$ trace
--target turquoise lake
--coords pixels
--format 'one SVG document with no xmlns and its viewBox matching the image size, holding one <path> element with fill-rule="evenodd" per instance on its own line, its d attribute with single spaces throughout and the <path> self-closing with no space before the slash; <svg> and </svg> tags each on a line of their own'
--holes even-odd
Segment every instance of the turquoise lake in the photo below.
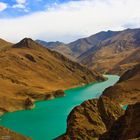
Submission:
<svg viewBox="0 0 140 140">
<path fill-rule="evenodd" d="M 66 123 L 68 115 L 75 106 L 80 105 L 83 101 L 94 98 L 98 98 L 101 95 L 105 88 L 115 84 L 119 79 L 119 76 L 112 75 L 108 75 L 108 80 L 103 82 L 95 83 L 94 83 L 80 87 L 71 89 L 65 91 L 66 95 L 65 97 L 57 98 L 52 100 L 36 102 L 35 104 L 36 106 L 34 109 L 30 110 L 25 110 L 9 113 L 7 113 L 0 118 L 0 125 L 2 125 L 13 130 L 22 134 L 30 137 L 34 140 L 52 140 L 62 134 L 65 133 L 66 129 L 67 123 Z"/>
</svg>

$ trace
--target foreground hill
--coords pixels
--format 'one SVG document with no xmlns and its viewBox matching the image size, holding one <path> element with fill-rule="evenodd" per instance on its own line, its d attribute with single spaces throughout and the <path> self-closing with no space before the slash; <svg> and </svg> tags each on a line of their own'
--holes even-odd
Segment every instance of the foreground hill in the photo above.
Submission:
<svg viewBox="0 0 140 140">
<path fill-rule="evenodd" d="M 105 40 L 100 42 L 100 43 L 88 50 L 80 56 L 78 58 L 78 62 L 82 63 L 82 64 L 86 65 L 91 68 L 101 72 L 103 73 L 105 72 L 110 73 L 121 74 L 125 71 L 140 62 L 140 55 L 138 55 L 138 52 L 140 52 L 140 29 L 128 29 L 123 31 L 122 31 L 111 37 Z"/>
<path fill-rule="evenodd" d="M 33 100 L 40 100 L 64 95 L 64 93 L 58 89 L 65 89 L 76 86 L 89 83 L 95 81 L 99 81 L 105 79 L 101 75 L 86 68 L 70 60 L 56 52 L 51 51 L 43 47 L 37 43 L 30 39 L 26 38 L 7 49 L 2 49 L 0 52 L 0 112 L 13 111 L 25 108 L 29 108 L 33 106 Z"/>
<path fill-rule="evenodd" d="M 137 103 L 133 105 L 129 105 L 126 111 L 124 112 L 120 106 L 115 102 L 111 101 L 109 98 L 105 97 L 101 97 L 100 99 L 94 99 L 87 101 L 83 103 L 79 106 L 75 107 L 70 114 L 67 120 L 67 130 L 65 134 L 55 139 L 58 140 L 126 140 L 140 138 L 140 103 Z"/>
<path fill-rule="evenodd" d="M 67 120 L 67 130 L 65 135 L 60 136 L 57 140 L 96 140 L 100 137 L 99 136 L 103 134 L 111 128 L 113 124 L 124 112 L 118 104 L 111 101 L 107 98 L 101 98 L 99 99 L 94 99 L 86 101 L 79 106 L 75 107 L 70 114 Z"/>
<path fill-rule="evenodd" d="M 139 64 L 132 69 L 126 72 L 115 85 L 106 89 L 103 94 L 99 99 L 94 99 L 87 101 L 83 103 L 79 106 L 75 107 L 70 114 L 67 120 L 67 129 L 66 133 L 58 138 L 56 139 L 59 140 L 81 140 L 85 139 L 92 140 L 126 140 L 140 138 L 140 83 L 140 64 Z M 128 106 L 127 109 L 124 114 L 124 112 L 121 107 L 121 105 L 129 105 Z"/>
<path fill-rule="evenodd" d="M 125 110 L 125 114 L 120 117 L 117 121 L 115 121 L 111 128 L 106 133 L 101 136 L 99 140 L 139 140 L 140 138 L 140 102 L 138 103 L 137 103 L 133 105 L 129 105 L 126 111 Z"/>
<path fill-rule="evenodd" d="M 140 64 L 137 65 L 133 68 L 129 70 L 123 74 L 118 82 L 119 83 L 117 83 L 113 86 L 108 88 L 104 91 L 103 96 L 106 96 L 113 100 L 114 100 L 120 103 L 121 104 L 125 105 L 127 104 L 131 104 L 139 101 L 140 103 Z"/>
</svg>

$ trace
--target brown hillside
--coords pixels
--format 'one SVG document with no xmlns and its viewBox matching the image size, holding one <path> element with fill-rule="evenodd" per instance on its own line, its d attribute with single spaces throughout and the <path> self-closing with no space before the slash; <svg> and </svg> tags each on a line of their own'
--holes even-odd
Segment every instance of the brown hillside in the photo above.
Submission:
<svg viewBox="0 0 140 140">
<path fill-rule="evenodd" d="M 57 41 L 55 42 L 48 42 L 41 40 L 36 40 L 36 42 L 47 48 L 55 51 L 60 53 L 69 58 L 72 60 L 75 60 L 75 56 L 74 58 L 73 53 L 72 51 L 68 46 L 67 44 Z"/>
<path fill-rule="evenodd" d="M 137 65 L 140 60 L 140 49 L 139 48 L 137 49 L 121 61 L 114 66 L 113 68 L 108 71 L 108 73 L 118 74 L 122 74 L 129 69 L 135 67 L 133 66 Z"/>
<path fill-rule="evenodd" d="M 136 103 L 136 104 L 128 106 L 128 107 L 124 115 L 119 118 L 112 126 L 110 130 L 101 137 L 100 140 L 139 140 L 140 138 L 140 103 Z"/>
<path fill-rule="evenodd" d="M 82 55 L 78 57 L 78 61 L 83 64 L 86 65 L 91 68 L 101 72 L 104 73 L 110 73 L 121 74 L 126 70 L 139 63 L 140 59 L 140 57 L 137 52 L 138 50 L 140 53 L 140 39 L 139 37 L 140 33 L 140 29 L 128 29 L 123 31 L 122 31 L 117 34 L 116 35 L 105 40 L 100 42 L 100 44 L 98 44 L 94 47 L 93 47 L 86 52 L 82 54 Z"/>
<path fill-rule="evenodd" d="M 79 106 L 75 107 L 72 111 L 68 117 L 67 122 L 67 129 L 66 133 L 55 139 L 58 140 L 133 140 L 139 140 L 140 136 L 140 102 L 137 103 L 132 105 L 129 105 L 126 111 L 122 110 L 122 109 L 119 104 L 110 100 L 106 97 L 102 97 L 99 99 L 94 99 L 86 101 Z"/>
<path fill-rule="evenodd" d="M 106 96 L 122 104 L 129 104 L 137 102 L 140 102 L 140 64 L 139 64 L 134 67 L 134 68 L 129 70 L 123 74 L 118 82 L 119 83 L 117 83 L 113 86 L 108 88 L 104 91 L 103 96 Z"/>
<path fill-rule="evenodd" d="M 0 38 L 0 50 L 1 50 L 8 47 L 12 45 L 12 43 L 6 41 Z"/>
<path fill-rule="evenodd" d="M 101 98 L 99 99 L 94 99 L 86 101 L 79 106 L 75 107 L 70 114 L 67 121 L 67 129 L 66 134 L 63 135 L 56 139 L 57 140 L 98 140 L 99 137 L 111 128 L 115 121 L 122 115 L 123 115 L 123 111 L 119 105 L 118 104 L 111 101 L 107 98 Z"/>
<path fill-rule="evenodd" d="M 92 82 L 98 80 L 103 80 L 102 76 L 95 72 L 93 72 L 75 62 L 71 61 L 59 53 L 48 50 L 32 40 L 25 37 L 25 39 L 5 50 L 5 49 L 0 51 L 0 111 L 2 112 L 19 110 L 20 109 L 26 108 L 28 103 L 30 109 L 34 98 L 36 100 L 42 99 L 46 99 L 52 94 L 56 94 L 53 96 L 58 96 L 62 95 L 62 92 L 58 93 L 59 92 L 53 92 L 59 89 L 66 89 L 75 86 Z"/>
</svg>

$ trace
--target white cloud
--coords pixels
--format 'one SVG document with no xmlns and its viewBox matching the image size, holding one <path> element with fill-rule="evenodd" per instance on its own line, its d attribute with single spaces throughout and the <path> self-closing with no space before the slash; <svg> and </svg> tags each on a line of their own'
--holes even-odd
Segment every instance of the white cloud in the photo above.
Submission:
<svg viewBox="0 0 140 140">
<path fill-rule="evenodd" d="M 135 18 L 130 21 L 126 22 L 123 26 L 125 28 L 140 28 L 140 18 Z"/>
<path fill-rule="evenodd" d="M 25 5 L 21 4 L 17 4 L 13 5 L 13 8 L 19 8 L 24 9 L 25 7 Z"/>
<path fill-rule="evenodd" d="M 19 4 L 25 4 L 26 2 L 26 0 L 17 0 L 15 1 Z"/>
<path fill-rule="evenodd" d="M 26 9 L 26 0 L 16 0 L 17 4 L 13 5 L 13 9 L 14 8 Z"/>
<path fill-rule="evenodd" d="M 74 1 L 64 4 L 55 5 L 47 10 L 43 12 L 39 12 L 29 15 L 18 18 L 10 19 L 0 19 L 0 37 L 12 41 L 18 41 L 25 37 L 30 37 L 34 39 L 38 38 L 41 39 L 50 40 L 71 41 L 78 38 L 78 37 L 82 37 L 90 35 L 103 30 L 119 30 L 124 29 L 124 25 L 126 25 L 133 20 L 133 26 L 140 25 L 140 20 L 134 20 L 135 19 L 140 19 L 140 7 L 139 9 L 140 1 L 138 0 L 116 0 L 118 1 L 112 0 L 85 0 L 81 1 Z"/>
<path fill-rule="evenodd" d="M 6 9 L 7 8 L 7 4 L 2 2 L 0 2 L 0 12 Z"/>
</svg>

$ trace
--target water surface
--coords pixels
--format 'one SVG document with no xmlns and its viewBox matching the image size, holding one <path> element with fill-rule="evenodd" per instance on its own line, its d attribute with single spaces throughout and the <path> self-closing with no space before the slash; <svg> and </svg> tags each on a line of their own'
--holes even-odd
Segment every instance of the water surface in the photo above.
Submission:
<svg viewBox="0 0 140 140">
<path fill-rule="evenodd" d="M 108 75 L 108 80 L 103 82 L 98 83 L 94 83 L 81 87 L 70 89 L 65 91 L 66 95 L 65 97 L 57 98 L 52 100 L 36 102 L 36 106 L 35 108 L 31 110 L 27 110 L 19 111 L 11 113 L 7 113 L 1 117 L 0 124 L 22 134 L 30 137 L 34 140 L 52 140 L 58 136 L 66 132 L 66 121 L 67 117 L 70 112 L 75 106 L 79 105 L 84 101 L 90 99 L 99 97 L 102 93 L 104 89 L 114 84 L 118 81 L 119 77 L 119 76 Z"/>
</svg>

